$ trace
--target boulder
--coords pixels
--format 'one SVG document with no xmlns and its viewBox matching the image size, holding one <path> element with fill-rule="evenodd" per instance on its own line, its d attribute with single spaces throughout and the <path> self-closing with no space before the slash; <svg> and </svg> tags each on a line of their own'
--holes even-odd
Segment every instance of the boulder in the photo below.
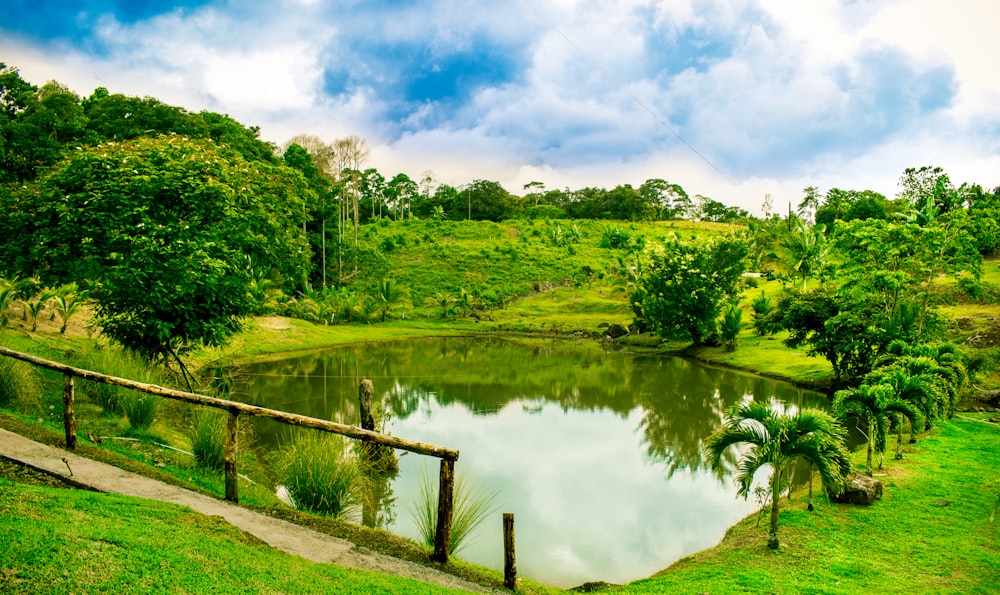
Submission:
<svg viewBox="0 0 1000 595">
<path fill-rule="evenodd" d="M 611 324 L 604 332 L 604 336 L 610 337 L 613 339 L 615 339 L 628 334 L 628 330 L 619 324 Z"/>
<path fill-rule="evenodd" d="M 831 494 L 831 497 L 834 502 L 859 505 L 870 505 L 882 497 L 883 490 L 883 486 L 882 482 L 866 475 L 862 474 L 855 474 L 847 479 L 843 490 L 838 494 Z"/>
</svg>

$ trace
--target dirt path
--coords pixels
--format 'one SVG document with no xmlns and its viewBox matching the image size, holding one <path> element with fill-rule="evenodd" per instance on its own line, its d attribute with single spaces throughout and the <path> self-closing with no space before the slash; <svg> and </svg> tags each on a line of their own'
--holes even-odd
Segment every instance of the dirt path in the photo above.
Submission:
<svg viewBox="0 0 1000 595">
<path fill-rule="evenodd" d="M 0 456 L 63 478 L 74 484 L 104 492 L 122 494 L 172 503 L 188 507 L 203 514 L 221 517 L 234 526 L 281 550 L 313 561 L 396 575 L 451 588 L 480 593 L 496 592 L 425 566 L 361 549 L 350 542 L 251 511 L 236 505 L 138 475 L 113 466 L 75 455 L 71 452 L 41 444 L 0 428 Z"/>
</svg>

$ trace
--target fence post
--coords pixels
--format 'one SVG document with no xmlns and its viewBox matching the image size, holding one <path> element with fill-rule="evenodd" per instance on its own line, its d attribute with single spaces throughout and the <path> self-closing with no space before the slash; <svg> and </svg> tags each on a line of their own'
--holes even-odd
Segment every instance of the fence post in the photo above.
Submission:
<svg viewBox="0 0 1000 595">
<path fill-rule="evenodd" d="M 234 502 L 238 503 L 239 499 L 238 492 L 238 479 L 236 465 L 238 423 L 239 409 L 230 409 L 227 420 L 226 431 L 226 438 L 224 454 L 225 484 L 225 499 Z"/>
<path fill-rule="evenodd" d="M 513 513 L 503 513 L 502 517 L 503 521 L 504 557 L 504 586 L 511 590 L 516 590 L 516 563 L 515 548 L 514 517 Z"/>
<path fill-rule="evenodd" d="M 449 559 L 452 524 L 454 480 L 454 460 L 441 459 L 440 469 L 439 496 L 437 524 L 435 536 L 435 548 L 432 558 L 441 563 L 447 563 Z"/>
<path fill-rule="evenodd" d="M 77 444 L 76 425 L 74 405 L 74 377 L 67 372 L 64 376 L 64 387 L 63 394 L 65 435 L 66 447 L 71 450 L 75 450 Z"/>
</svg>

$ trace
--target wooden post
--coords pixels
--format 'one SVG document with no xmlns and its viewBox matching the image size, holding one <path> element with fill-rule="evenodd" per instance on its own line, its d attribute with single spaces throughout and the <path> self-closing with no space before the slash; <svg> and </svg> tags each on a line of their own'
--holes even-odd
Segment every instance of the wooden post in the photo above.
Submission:
<svg viewBox="0 0 1000 595">
<path fill-rule="evenodd" d="M 76 425 L 74 405 L 74 377 L 67 372 L 64 376 L 64 387 L 63 394 L 65 435 L 66 447 L 71 450 L 75 450 L 77 444 Z"/>
<path fill-rule="evenodd" d="M 435 538 L 435 548 L 432 558 L 441 563 L 447 563 L 449 559 L 452 526 L 454 478 L 454 461 L 442 459 L 440 465 L 439 497 L 437 523 Z"/>
<path fill-rule="evenodd" d="M 236 464 L 238 425 L 239 409 L 231 409 L 227 419 L 225 448 L 224 453 L 225 485 L 225 499 L 237 503 L 239 502 L 238 489 L 238 480 Z"/>
<path fill-rule="evenodd" d="M 511 590 L 516 590 L 516 563 L 515 548 L 514 517 L 513 513 L 503 513 L 504 563 L 504 586 Z"/>
<path fill-rule="evenodd" d="M 372 381 L 368 378 L 364 378 L 359 385 L 359 403 L 361 427 L 366 430 L 375 431 L 375 420 L 372 412 L 373 404 L 373 395 L 374 389 Z"/>
</svg>

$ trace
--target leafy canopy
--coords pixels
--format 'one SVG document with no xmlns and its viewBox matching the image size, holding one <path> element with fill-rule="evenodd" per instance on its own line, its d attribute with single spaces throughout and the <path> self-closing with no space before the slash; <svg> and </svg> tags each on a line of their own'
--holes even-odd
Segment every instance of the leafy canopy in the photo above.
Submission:
<svg viewBox="0 0 1000 595">
<path fill-rule="evenodd" d="M 91 282 L 97 321 L 105 333 L 128 348 L 150 358 L 175 353 L 175 348 L 197 343 L 219 344 L 240 329 L 240 319 L 251 313 L 254 305 L 248 291 L 251 280 L 250 262 L 270 264 L 272 277 L 295 281 L 303 278 L 310 258 L 301 230 L 303 197 L 308 191 L 301 175 L 288 168 L 261 162 L 246 162 L 238 153 L 207 141 L 170 136 L 104 144 L 78 151 L 59 164 L 41 182 L 41 191 L 34 194 L 35 214 L 29 226 L 36 248 L 28 259 L 45 280 Z"/>
</svg>

